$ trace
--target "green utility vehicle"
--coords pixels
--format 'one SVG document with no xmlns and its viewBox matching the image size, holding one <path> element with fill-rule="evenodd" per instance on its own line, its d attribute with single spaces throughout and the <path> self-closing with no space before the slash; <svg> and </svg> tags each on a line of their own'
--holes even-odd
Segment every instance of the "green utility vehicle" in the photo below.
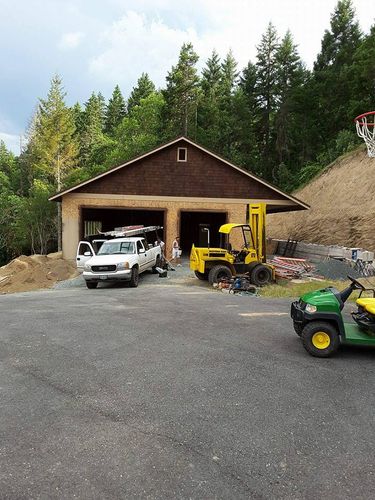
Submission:
<svg viewBox="0 0 375 500">
<path fill-rule="evenodd" d="M 304 347 L 309 354 L 318 357 L 328 357 L 334 354 L 341 344 L 375 346 L 375 289 L 367 287 L 360 281 L 348 276 L 351 282 L 348 287 L 340 292 L 335 287 L 329 287 L 305 294 L 299 300 L 292 303 L 291 308 L 291 316 L 296 333 L 301 337 Z M 361 290 L 356 303 L 358 307 L 357 311 L 352 313 L 353 323 L 343 322 L 342 311 L 346 301 L 354 290 Z M 362 297 L 364 291 L 372 292 L 372 297 Z"/>
</svg>

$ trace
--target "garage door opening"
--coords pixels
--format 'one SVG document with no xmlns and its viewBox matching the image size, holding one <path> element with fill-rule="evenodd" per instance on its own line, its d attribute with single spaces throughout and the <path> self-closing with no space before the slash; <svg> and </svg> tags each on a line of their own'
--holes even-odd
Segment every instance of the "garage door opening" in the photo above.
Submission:
<svg viewBox="0 0 375 500">
<path fill-rule="evenodd" d="M 207 242 L 207 236 L 200 230 L 202 226 L 207 226 L 210 230 L 210 246 L 212 247 L 219 246 L 220 240 L 218 231 L 221 225 L 227 222 L 227 212 L 189 212 L 181 211 L 180 228 L 180 244 L 185 256 L 189 254 L 193 243 L 196 246 L 206 246 Z"/>
<path fill-rule="evenodd" d="M 133 225 L 137 225 L 152 226 L 150 225 L 164 226 L 164 211 L 160 210 L 128 209 L 116 208 L 81 208 L 81 239 L 93 234 L 97 234 L 99 231 L 103 232 L 112 230 L 116 227 L 120 227 Z M 164 231 L 160 230 L 159 235 L 164 238 Z"/>
</svg>

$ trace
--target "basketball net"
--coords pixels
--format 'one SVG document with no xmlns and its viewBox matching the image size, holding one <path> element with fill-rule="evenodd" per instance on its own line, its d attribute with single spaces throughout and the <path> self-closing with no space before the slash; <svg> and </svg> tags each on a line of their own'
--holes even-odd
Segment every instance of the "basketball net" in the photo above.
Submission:
<svg viewBox="0 0 375 500">
<path fill-rule="evenodd" d="M 367 116 L 363 116 L 357 117 L 355 121 L 357 133 L 359 137 L 363 139 L 367 147 L 368 155 L 370 157 L 375 157 L 375 130 L 374 115 L 370 115 L 372 121 L 368 121 Z"/>
</svg>

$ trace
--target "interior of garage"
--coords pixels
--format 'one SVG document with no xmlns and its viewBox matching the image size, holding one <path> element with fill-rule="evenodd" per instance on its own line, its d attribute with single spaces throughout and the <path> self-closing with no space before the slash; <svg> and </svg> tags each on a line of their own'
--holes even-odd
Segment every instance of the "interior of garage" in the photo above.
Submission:
<svg viewBox="0 0 375 500">
<path fill-rule="evenodd" d="M 202 230 L 204 226 L 210 228 L 210 246 L 212 247 L 219 246 L 220 240 L 218 232 L 221 225 L 227 223 L 227 212 L 193 211 L 182 211 L 180 214 L 180 245 L 185 255 L 189 254 L 193 243 L 197 246 L 207 246 L 207 232 Z"/>
<path fill-rule="evenodd" d="M 112 230 L 116 227 L 120 227 L 133 225 L 156 226 L 164 227 L 164 210 L 133 209 L 113 208 L 81 208 L 81 239 L 92 234 L 96 234 L 100 231 L 103 232 Z M 163 230 L 160 230 L 160 236 L 164 238 Z"/>
</svg>

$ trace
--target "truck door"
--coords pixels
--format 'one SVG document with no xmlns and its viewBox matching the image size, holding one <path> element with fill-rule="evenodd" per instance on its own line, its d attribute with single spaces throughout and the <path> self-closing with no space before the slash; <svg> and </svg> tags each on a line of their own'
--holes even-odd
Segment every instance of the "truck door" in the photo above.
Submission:
<svg viewBox="0 0 375 500">
<path fill-rule="evenodd" d="M 85 263 L 95 255 L 95 252 L 92 246 L 89 242 L 85 241 L 80 241 L 77 250 L 76 261 L 77 269 L 82 272 L 84 267 Z"/>
<path fill-rule="evenodd" d="M 143 243 L 140 239 L 137 242 L 137 251 L 139 258 L 139 268 L 140 272 L 143 272 L 147 267 L 147 252 Z"/>
</svg>

